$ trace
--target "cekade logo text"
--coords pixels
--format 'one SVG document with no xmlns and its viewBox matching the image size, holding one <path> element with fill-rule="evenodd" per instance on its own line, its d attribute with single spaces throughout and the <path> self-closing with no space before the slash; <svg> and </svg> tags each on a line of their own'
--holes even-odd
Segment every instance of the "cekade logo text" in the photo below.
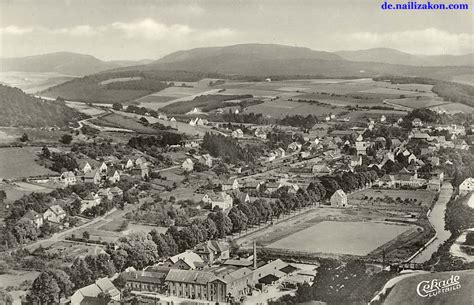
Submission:
<svg viewBox="0 0 474 305">
<path fill-rule="evenodd" d="M 421 281 L 417 286 L 417 294 L 422 297 L 433 297 L 440 294 L 449 292 L 460 289 L 461 285 L 459 279 L 461 278 L 457 275 L 450 275 L 452 276 L 445 280 L 435 279 L 428 281 Z"/>
</svg>

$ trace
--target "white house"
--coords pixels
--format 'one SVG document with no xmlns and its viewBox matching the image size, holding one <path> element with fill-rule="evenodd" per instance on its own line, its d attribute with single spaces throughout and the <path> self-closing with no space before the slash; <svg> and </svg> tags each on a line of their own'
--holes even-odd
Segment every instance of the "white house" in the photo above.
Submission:
<svg viewBox="0 0 474 305">
<path fill-rule="evenodd" d="M 183 162 L 181 167 L 186 171 L 188 171 L 188 172 L 193 170 L 194 166 L 194 162 L 189 158 L 188 158 Z"/>
<path fill-rule="evenodd" d="M 466 178 L 459 186 L 459 194 L 462 196 L 474 191 L 474 178 L 470 177 L 471 178 Z"/>
<path fill-rule="evenodd" d="M 338 189 L 340 190 L 335 191 L 333 195 L 331 196 L 330 200 L 331 206 L 339 207 L 343 207 L 347 206 L 347 196 L 343 190 L 342 189 Z"/>
<path fill-rule="evenodd" d="M 100 196 L 91 192 L 82 200 L 81 199 L 81 204 L 80 211 L 81 213 L 86 210 L 100 204 L 101 200 Z"/>
<path fill-rule="evenodd" d="M 242 130 L 241 129 L 237 129 L 233 131 L 232 131 L 231 135 L 233 136 L 231 137 L 238 138 L 243 138 L 244 135 Z"/>
<path fill-rule="evenodd" d="M 79 289 L 71 296 L 71 305 L 76 305 L 83 304 L 84 299 L 86 299 L 87 304 L 95 304 L 97 303 L 102 304 L 99 294 L 104 293 L 110 296 L 111 300 L 118 301 L 120 300 L 121 294 L 119 290 L 115 287 L 109 278 L 105 277 L 103 278 L 97 279 L 95 283 Z"/>
<path fill-rule="evenodd" d="M 74 173 L 75 172 L 69 171 L 65 171 L 67 172 L 62 173 L 60 177 L 60 181 L 66 186 L 72 185 L 76 184 L 76 177 Z"/>
<path fill-rule="evenodd" d="M 222 183 L 222 190 L 224 191 L 231 190 L 235 190 L 239 188 L 239 184 L 237 180 L 238 179 L 234 179 Z"/>
<path fill-rule="evenodd" d="M 51 222 L 60 223 L 66 216 L 66 212 L 63 210 L 61 206 L 57 205 L 52 205 L 54 206 L 50 206 L 43 214 L 43 219 Z"/>
<path fill-rule="evenodd" d="M 129 169 L 134 167 L 134 162 L 130 159 L 128 159 L 125 165 L 125 169 Z"/>
<path fill-rule="evenodd" d="M 224 192 L 220 192 L 219 194 L 214 194 L 210 196 L 212 202 L 211 204 L 213 209 L 217 206 L 223 210 L 224 211 L 231 209 L 233 204 L 233 200 L 231 196 Z"/>
</svg>

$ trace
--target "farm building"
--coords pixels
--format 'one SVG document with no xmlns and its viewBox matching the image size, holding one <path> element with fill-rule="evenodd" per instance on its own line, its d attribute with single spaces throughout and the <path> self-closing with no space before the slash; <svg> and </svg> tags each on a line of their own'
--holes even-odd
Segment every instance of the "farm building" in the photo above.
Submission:
<svg viewBox="0 0 474 305">
<path fill-rule="evenodd" d="M 343 207 L 347 206 L 347 196 L 343 190 L 342 189 L 338 189 L 340 190 L 335 191 L 333 195 L 331 196 L 330 200 L 331 206 L 339 207 Z"/>
</svg>

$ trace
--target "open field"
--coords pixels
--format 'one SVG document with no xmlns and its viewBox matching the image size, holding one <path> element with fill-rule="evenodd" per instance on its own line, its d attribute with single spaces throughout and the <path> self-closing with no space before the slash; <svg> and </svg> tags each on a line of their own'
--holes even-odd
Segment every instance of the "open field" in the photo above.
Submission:
<svg viewBox="0 0 474 305">
<path fill-rule="evenodd" d="M 154 133 L 158 133 L 158 131 L 150 127 L 145 126 L 140 123 L 136 120 L 132 118 L 126 117 L 117 113 L 112 113 L 92 120 L 90 122 L 99 126 L 122 128 L 129 129 L 141 133 L 146 133 L 150 134 Z"/>
<path fill-rule="evenodd" d="M 42 148 L 34 147 L 27 147 L 21 148 L 16 147 L 12 148 L 0 148 L 0 178 L 18 178 L 36 176 L 44 175 L 49 174 L 56 174 L 48 169 L 41 166 L 35 162 L 36 156 L 35 152 L 40 150 Z"/>
<path fill-rule="evenodd" d="M 262 113 L 263 115 L 270 116 L 276 118 L 282 118 L 288 115 L 305 115 L 311 114 L 319 116 L 325 116 L 331 113 L 336 114 L 347 111 L 346 109 L 340 107 L 320 105 L 314 105 L 307 103 L 288 101 L 285 99 L 276 99 L 278 100 L 269 101 L 256 105 L 248 107 L 245 112 Z"/>
<path fill-rule="evenodd" d="M 60 130 L 53 130 L 53 131 L 45 129 L 35 128 L 10 127 L 0 127 L 0 144 L 6 144 L 10 143 L 17 142 L 20 137 L 25 133 L 27 134 L 30 141 L 39 142 L 58 142 L 61 137 L 66 133 Z"/>
<path fill-rule="evenodd" d="M 439 97 L 422 97 L 418 98 L 414 97 L 406 97 L 408 98 L 398 99 L 387 99 L 386 102 L 414 109 L 432 107 L 438 105 L 446 104 L 446 102 L 442 99 Z"/>
<path fill-rule="evenodd" d="M 474 107 L 471 107 L 467 105 L 458 103 L 448 103 L 442 105 L 430 107 L 431 110 L 443 112 L 452 113 L 460 113 L 458 112 L 473 113 L 474 111 Z"/>
<path fill-rule="evenodd" d="M 94 116 L 99 115 L 105 112 L 105 110 L 99 109 L 95 107 L 90 106 L 84 103 L 78 102 L 65 101 L 67 106 L 76 110 L 79 112 L 83 113 L 90 116 Z"/>
<path fill-rule="evenodd" d="M 275 248 L 293 250 L 303 252 L 312 252 L 333 253 L 364 256 L 384 244 L 410 229 L 410 226 L 404 225 L 369 222 L 347 222 L 323 221 L 306 229 L 293 234 L 269 245 L 268 248 Z"/>
<path fill-rule="evenodd" d="M 29 194 L 33 192 L 38 192 L 36 193 L 43 192 L 47 193 L 54 190 L 54 188 L 46 187 L 37 184 L 33 184 L 24 182 L 17 182 L 13 184 L 0 182 L 0 190 L 4 190 L 7 194 L 7 198 L 6 202 L 11 202 L 21 198 L 23 196 Z"/>
<path fill-rule="evenodd" d="M 0 287 L 7 288 L 5 287 L 12 286 L 18 286 L 24 282 L 25 281 L 34 281 L 38 276 L 41 272 L 35 271 L 13 270 L 8 273 L 0 275 Z"/>
</svg>

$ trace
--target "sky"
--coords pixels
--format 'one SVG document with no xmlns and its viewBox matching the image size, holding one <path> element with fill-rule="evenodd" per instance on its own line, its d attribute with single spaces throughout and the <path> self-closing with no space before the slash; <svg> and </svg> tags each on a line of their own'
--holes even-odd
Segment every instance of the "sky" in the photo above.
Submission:
<svg viewBox="0 0 474 305">
<path fill-rule="evenodd" d="M 17 57 L 63 51 L 89 54 L 104 60 L 118 60 L 157 59 L 175 51 L 200 47 L 220 46 L 244 43 L 272 43 L 306 47 L 316 50 L 328 51 L 365 49 L 379 47 L 393 48 L 410 53 L 431 55 L 436 54 L 464 54 L 474 52 L 474 0 L 445 0 L 444 3 L 469 3 L 469 11 L 389 11 L 381 9 L 382 0 L 155 0 L 0 0 L 0 57 Z M 394 0 L 390 3 L 401 3 L 405 0 Z"/>
</svg>

